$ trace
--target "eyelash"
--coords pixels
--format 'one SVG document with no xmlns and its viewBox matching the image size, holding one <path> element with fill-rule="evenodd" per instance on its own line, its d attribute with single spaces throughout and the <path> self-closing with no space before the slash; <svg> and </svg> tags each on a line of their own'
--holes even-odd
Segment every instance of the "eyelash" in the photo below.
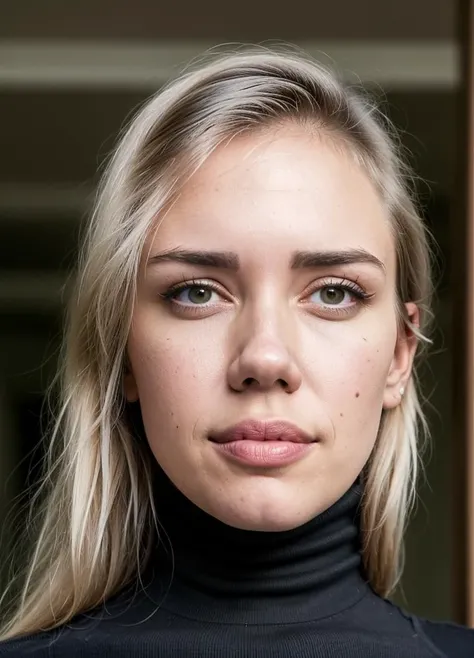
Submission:
<svg viewBox="0 0 474 658">
<path fill-rule="evenodd" d="M 367 305 L 374 295 L 374 293 L 370 294 L 355 282 L 347 279 L 329 279 L 318 280 L 317 284 L 310 287 L 303 293 L 302 298 L 306 299 L 317 292 L 329 288 L 334 288 L 348 292 L 355 297 L 360 305 Z M 344 307 L 338 306 L 324 305 L 324 312 L 335 315 L 347 315 L 354 309 L 353 305 Z M 306 301 L 308 305 L 312 302 Z"/>
<path fill-rule="evenodd" d="M 190 280 L 185 280 L 172 286 L 166 291 L 160 295 L 166 302 L 171 304 L 174 303 L 183 307 L 192 312 L 195 311 L 199 311 L 198 304 L 196 309 L 193 309 L 192 306 L 186 306 L 175 301 L 175 297 L 184 290 L 195 287 L 202 287 L 217 293 L 224 297 L 224 295 L 221 288 L 211 281 L 207 280 L 196 280 L 192 279 Z"/>
<path fill-rule="evenodd" d="M 184 290 L 195 287 L 202 287 L 217 293 L 224 297 L 222 290 L 218 285 L 208 280 L 198 280 L 192 279 L 180 282 L 172 286 L 159 296 L 167 303 L 174 305 L 187 313 L 200 313 L 205 306 L 203 303 L 202 307 L 182 304 L 174 299 Z M 318 281 L 317 285 L 308 289 L 303 294 L 303 299 L 308 297 L 320 290 L 333 287 L 351 293 L 361 304 L 366 305 L 374 295 L 368 293 L 359 286 L 356 282 L 346 279 L 324 279 Z M 350 313 L 354 306 L 344 307 L 332 307 L 329 305 L 324 306 L 326 312 L 338 315 Z"/>
<path fill-rule="evenodd" d="M 354 281 L 343 279 L 323 279 L 318 281 L 316 286 L 311 285 L 308 292 L 303 293 L 305 297 L 325 288 L 336 288 L 344 290 L 352 294 L 362 301 L 368 299 L 373 296 L 368 293 Z"/>
</svg>

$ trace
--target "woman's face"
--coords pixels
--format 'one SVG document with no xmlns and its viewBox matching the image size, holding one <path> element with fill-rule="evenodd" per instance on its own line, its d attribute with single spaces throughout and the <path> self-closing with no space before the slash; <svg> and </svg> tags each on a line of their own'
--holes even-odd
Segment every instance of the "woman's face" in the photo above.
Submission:
<svg viewBox="0 0 474 658">
<path fill-rule="evenodd" d="M 326 140 L 292 127 L 271 134 L 239 137 L 217 149 L 187 184 L 146 248 L 128 347 L 131 368 L 124 384 L 128 401 L 139 400 L 148 441 L 157 460 L 174 484 L 195 504 L 227 524 L 244 529 L 283 530 L 298 526 L 328 508 L 350 487 L 365 465 L 375 443 L 382 411 L 400 403 L 400 389 L 409 377 L 415 341 L 398 328 L 395 291 L 396 261 L 388 215 L 373 185 L 354 159 Z M 416 323 L 416 306 L 407 304 L 409 314 Z"/>
</svg>

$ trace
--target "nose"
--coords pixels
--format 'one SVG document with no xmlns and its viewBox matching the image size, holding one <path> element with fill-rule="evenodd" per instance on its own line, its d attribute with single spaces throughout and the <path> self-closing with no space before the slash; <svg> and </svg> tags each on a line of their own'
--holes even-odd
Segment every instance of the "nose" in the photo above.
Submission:
<svg viewBox="0 0 474 658">
<path fill-rule="evenodd" d="M 228 382 L 233 391 L 242 392 L 249 389 L 268 391 L 274 388 L 279 388 L 288 393 L 293 393 L 300 388 L 302 381 L 302 376 L 299 368 L 284 342 L 271 332 L 256 332 L 244 343 L 237 356 L 230 365 L 228 372 Z"/>
</svg>

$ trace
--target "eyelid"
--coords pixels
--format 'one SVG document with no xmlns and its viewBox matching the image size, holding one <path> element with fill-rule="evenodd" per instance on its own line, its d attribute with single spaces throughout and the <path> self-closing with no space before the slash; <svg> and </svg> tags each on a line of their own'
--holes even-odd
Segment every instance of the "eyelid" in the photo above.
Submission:
<svg viewBox="0 0 474 658">
<path fill-rule="evenodd" d="M 315 292 L 326 287 L 338 287 L 353 293 L 363 299 L 368 299 L 373 296 L 373 294 L 369 294 L 362 286 L 355 281 L 342 277 L 326 277 L 313 281 L 302 293 L 301 298 L 304 299 Z"/>
<path fill-rule="evenodd" d="M 227 301 L 230 301 L 231 296 L 226 290 L 215 281 L 207 279 L 187 279 L 170 286 L 165 292 L 160 294 L 161 297 L 168 301 L 173 301 L 177 304 L 185 305 L 180 302 L 177 302 L 174 298 L 177 294 L 186 289 L 199 286 L 207 288 L 217 293 Z"/>
<path fill-rule="evenodd" d="M 299 297 L 301 302 L 310 305 L 317 305 L 307 300 L 309 296 L 326 287 L 338 287 L 351 293 L 357 298 L 357 302 L 349 307 L 338 307 L 324 306 L 330 314 L 341 314 L 350 312 L 351 308 L 369 301 L 373 297 L 375 293 L 367 293 L 365 289 L 357 282 L 344 277 L 327 276 L 323 278 L 318 279 L 307 286 L 303 292 Z M 199 313 L 199 308 L 203 311 L 218 304 L 189 305 L 178 301 L 175 298 L 180 292 L 188 288 L 201 286 L 213 291 L 220 295 L 223 303 L 235 302 L 235 300 L 228 290 L 212 279 L 202 279 L 193 278 L 189 279 L 184 279 L 168 287 L 167 290 L 159 295 L 162 298 L 168 303 L 189 311 Z"/>
<path fill-rule="evenodd" d="M 351 280 L 344 278 L 327 277 L 312 282 L 303 293 L 300 298 L 300 303 L 312 314 L 327 320 L 342 320 L 352 317 L 365 306 L 369 304 L 375 293 L 369 293 L 357 283 Z M 355 298 L 354 302 L 345 306 L 332 306 L 328 304 L 320 304 L 309 300 L 311 295 L 327 287 L 336 287 L 352 294 Z"/>
</svg>

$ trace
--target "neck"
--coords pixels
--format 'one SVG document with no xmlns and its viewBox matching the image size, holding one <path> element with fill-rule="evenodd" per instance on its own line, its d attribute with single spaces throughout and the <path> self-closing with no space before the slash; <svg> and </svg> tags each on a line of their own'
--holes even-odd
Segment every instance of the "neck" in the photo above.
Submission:
<svg viewBox="0 0 474 658">
<path fill-rule="evenodd" d="M 203 512 L 178 491 L 163 473 L 159 473 L 156 492 L 158 514 L 163 530 L 161 544 L 154 563 L 158 580 L 167 593 L 164 606 L 172 606 L 177 600 L 182 613 L 184 601 L 196 617 L 209 619 L 216 613 L 221 621 L 226 609 L 231 610 L 233 622 L 237 615 L 243 624 L 256 619 L 274 621 L 281 615 L 287 621 L 293 620 L 303 621 L 302 616 L 312 618 L 333 614 L 361 598 L 368 588 L 361 572 L 361 559 L 359 539 L 359 507 L 361 495 L 360 485 L 356 484 L 329 509 L 303 525 L 292 530 L 277 532 L 263 532 L 242 530 L 231 527 Z M 171 586 L 170 581 L 171 567 L 173 575 Z"/>
</svg>

